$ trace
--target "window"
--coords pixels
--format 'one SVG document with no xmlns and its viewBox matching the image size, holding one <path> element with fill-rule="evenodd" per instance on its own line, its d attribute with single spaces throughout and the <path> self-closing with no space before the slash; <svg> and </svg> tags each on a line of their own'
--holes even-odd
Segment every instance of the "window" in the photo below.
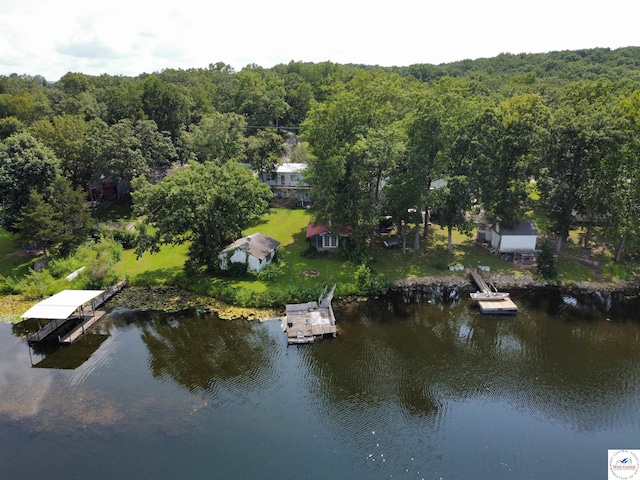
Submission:
<svg viewBox="0 0 640 480">
<path fill-rule="evenodd" d="M 323 236 L 323 247 L 326 248 L 336 248 L 338 245 L 338 237 L 333 235 L 327 235 Z"/>
</svg>

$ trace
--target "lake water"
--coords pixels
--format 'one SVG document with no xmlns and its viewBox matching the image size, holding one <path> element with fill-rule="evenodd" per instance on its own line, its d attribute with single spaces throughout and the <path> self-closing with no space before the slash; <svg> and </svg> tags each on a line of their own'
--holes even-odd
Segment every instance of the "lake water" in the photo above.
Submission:
<svg viewBox="0 0 640 480">
<path fill-rule="evenodd" d="M 521 310 L 515 317 L 482 317 L 471 303 L 452 291 L 429 292 L 337 306 L 339 337 L 304 346 L 287 346 L 278 322 L 222 321 L 211 315 L 118 311 L 110 313 L 86 339 L 46 356 L 30 350 L 21 336 L 26 326 L 0 324 L 0 478 L 95 479 L 250 479 L 606 479 L 608 449 L 640 449 L 640 305 L 637 300 L 623 303 L 597 294 L 580 298 L 551 293 L 513 295 Z"/>
</svg>

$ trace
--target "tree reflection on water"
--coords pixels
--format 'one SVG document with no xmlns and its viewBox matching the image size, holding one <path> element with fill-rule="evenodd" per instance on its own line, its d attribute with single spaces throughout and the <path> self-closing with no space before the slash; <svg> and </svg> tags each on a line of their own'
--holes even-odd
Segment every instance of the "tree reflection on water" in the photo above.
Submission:
<svg viewBox="0 0 640 480">
<path fill-rule="evenodd" d="M 269 352 L 276 347 L 276 341 L 263 330 L 253 328 L 251 323 L 243 321 L 223 322 L 213 315 L 195 315 L 192 311 L 169 316 L 161 313 L 150 313 L 140 325 L 141 337 L 149 352 L 149 367 L 154 377 L 160 379 L 170 379 L 191 393 L 209 394 L 220 384 L 230 387 L 241 384 L 244 389 L 258 388 L 269 376 L 272 365 L 273 355 Z"/>
</svg>

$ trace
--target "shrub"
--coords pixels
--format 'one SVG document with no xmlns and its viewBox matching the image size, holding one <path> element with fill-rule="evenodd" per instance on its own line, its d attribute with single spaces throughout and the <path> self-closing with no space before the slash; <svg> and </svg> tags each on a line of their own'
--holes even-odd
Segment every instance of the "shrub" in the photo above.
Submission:
<svg viewBox="0 0 640 480">
<path fill-rule="evenodd" d="M 361 295 L 377 295 L 386 293 L 388 291 L 390 284 L 389 280 L 384 275 L 375 275 L 367 265 L 361 264 L 357 269 L 355 273 L 355 279 L 357 292 Z"/>
<path fill-rule="evenodd" d="M 280 266 L 273 263 L 269 263 L 258 275 L 258 279 L 268 281 L 273 281 L 283 274 L 282 268 Z"/>
<path fill-rule="evenodd" d="M 634 277 L 633 272 L 626 268 L 624 264 L 619 264 L 611 262 L 603 266 L 602 269 L 603 272 L 613 278 L 626 281 L 631 281 Z"/>
<path fill-rule="evenodd" d="M 16 294 L 20 293 L 19 285 L 18 281 L 9 277 L 5 277 L 0 274 L 0 295 L 7 295 Z"/>
<path fill-rule="evenodd" d="M 449 266 L 447 262 L 440 260 L 434 263 L 436 264 L 434 265 L 437 270 L 448 270 L 449 268 Z"/>
<path fill-rule="evenodd" d="M 306 250 L 302 251 L 301 256 L 304 258 L 319 258 L 323 257 L 327 255 L 327 251 L 318 251 L 318 249 L 314 246 L 310 244 L 308 244 Z"/>
<path fill-rule="evenodd" d="M 537 260 L 537 271 L 547 280 L 555 279 L 558 275 L 557 266 L 553 245 L 548 239 L 542 242 L 540 249 Z"/>
<path fill-rule="evenodd" d="M 111 233 L 113 239 L 117 242 L 125 249 L 130 249 L 135 247 L 135 242 L 137 235 L 135 231 L 119 228 L 121 229 L 114 229 Z"/>
<path fill-rule="evenodd" d="M 30 273 L 18 282 L 18 289 L 25 299 L 40 299 L 52 293 L 52 289 L 55 281 L 53 277 L 48 270 L 37 271 L 31 270 Z"/>
</svg>

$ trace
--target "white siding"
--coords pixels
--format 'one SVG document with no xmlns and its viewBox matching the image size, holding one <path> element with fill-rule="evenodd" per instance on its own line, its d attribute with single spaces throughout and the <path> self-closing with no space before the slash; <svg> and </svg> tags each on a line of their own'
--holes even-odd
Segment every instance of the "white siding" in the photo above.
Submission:
<svg viewBox="0 0 640 480">
<path fill-rule="evenodd" d="M 500 235 L 495 231 L 492 236 L 492 242 L 491 240 L 492 247 L 497 248 L 499 247 L 499 252 L 512 252 L 518 250 L 535 250 L 537 236 L 533 235 Z"/>
<path fill-rule="evenodd" d="M 247 256 L 248 258 L 248 270 L 259 272 L 267 266 L 270 262 L 271 258 L 273 258 L 273 254 L 268 261 L 266 260 L 261 262 L 258 258 L 240 249 L 236 249 L 233 254 L 229 258 L 230 263 L 241 263 L 243 264 L 247 262 Z M 225 271 L 228 267 L 226 259 L 226 253 L 222 252 L 219 256 L 220 262 L 220 268 Z"/>
</svg>

